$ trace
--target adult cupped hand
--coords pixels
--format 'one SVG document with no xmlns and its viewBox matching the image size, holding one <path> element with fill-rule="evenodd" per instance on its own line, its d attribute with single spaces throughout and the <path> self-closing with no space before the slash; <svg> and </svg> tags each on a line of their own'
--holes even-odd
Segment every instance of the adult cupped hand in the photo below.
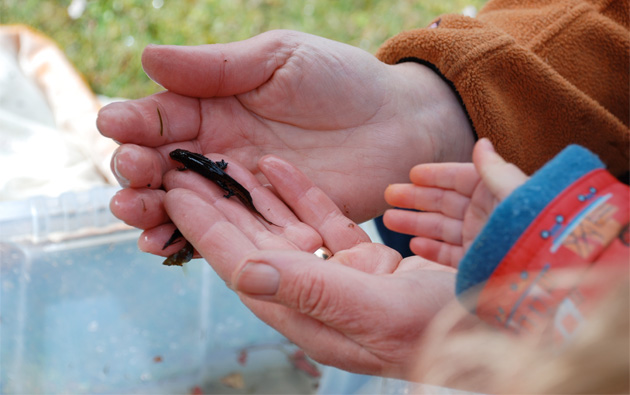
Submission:
<svg viewBox="0 0 630 395">
<path fill-rule="evenodd" d="M 257 316 L 282 333 L 317 361 L 354 372 L 403 377 L 416 361 L 418 351 L 415 347 L 424 329 L 433 316 L 454 297 L 454 270 L 418 257 L 404 259 L 395 251 L 383 245 L 371 243 L 365 232 L 342 213 L 336 205 L 297 168 L 274 156 L 266 156 L 259 161 L 260 170 L 273 187 L 273 193 L 237 162 L 228 160 L 230 173 L 251 191 L 258 210 L 277 225 L 271 225 L 233 199 L 225 199 L 221 189 L 194 173 L 171 171 L 164 180 L 168 190 L 164 199 L 165 209 L 186 238 Z M 327 246 L 334 254 L 329 260 L 323 260 L 310 253 L 321 245 Z M 159 250 L 160 243 L 150 243 L 160 237 L 146 238 L 145 250 Z"/>
<path fill-rule="evenodd" d="M 240 162 L 264 181 L 256 166 L 257 161 L 266 154 L 275 154 L 292 162 L 327 193 L 347 216 L 360 223 L 384 212 L 383 189 L 392 182 L 404 182 L 409 169 L 416 163 L 468 159 L 472 148 L 472 134 L 463 110 L 449 87 L 430 69 L 415 63 L 388 66 L 361 49 L 318 37 L 292 31 L 271 31 L 241 42 L 190 47 L 172 46 L 148 46 L 143 53 L 142 61 L 146 74 L 168 90 L 145 98 L 110 104 L 101 110 L 97 122 L 100 133 L 122 144 L 113 157 L 112 168 L 122 186 L 132 187 L 114 201 L 121 219 L 147 230 L 167 220 L 163 214 L 152 219 L 144 214 L 144 206 L 160 206 L 163 195 L 160 190 L 163 174 L 178 164 L 168 159 L 168 153 L 176 147 L 200 153 L 216 152 L 226 155 Z"/>
</svg>

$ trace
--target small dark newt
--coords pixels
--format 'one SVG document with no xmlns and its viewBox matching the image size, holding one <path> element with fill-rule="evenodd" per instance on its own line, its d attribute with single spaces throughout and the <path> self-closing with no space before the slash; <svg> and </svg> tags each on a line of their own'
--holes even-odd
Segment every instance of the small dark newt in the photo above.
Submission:
<svg viewBox="0 0 630 395">
<path fill-rule="evenodd" d="M 180 170 L 191 170 L 214 182 L 227 192 L 224 198 L 229 198 L 235 196 L 249 209 L 260 217 L 269 224 L 275 225 L 264 217 L 254 206 L 251 195 L 248 190 L 224 171 L 229 164 L 223 160 L 215 162 L 202 155 L 181 149 L 176 149 L 170 153 L 170 157 L 184 165 Z"/>
<path fill-rule="evenodd" d="M 177 170 L 191 170 L 214 182 L 227 192 L 224 198 L 229 198 L 235 196 L 249 209 L 271 225 L 275 225 L 264 217 L 254 206 L 251 195 L 248 190 L 224 171 L 229 164 L 223 160 L 215 162 L 200 154 L 181 149 L 176 149 L 169 154 L 171 158 L 183 164 L 185 166 Z M 186 245 L 180 250 L 168 257 L 163 263 L 165 265 L 176 265 L 181 266 L 192 259 L 194 249 L 190 243 L 186 240 Z M 174 243 L 182 237 L 181 233 L 177 228 L 163 247 L 163 250 Z"/>
<path fill-rule="evenodd" d="M 192 258 L 194 251 L 193 246 L 188 241 L 184 239 L 186 243 L 181 249 L 167 257 L 167 259 L 163 261 L 163 265 L 170 266 L 183 266 L 183 264 L 189 262 Z M 163 246 L 162 249 L 163 250 L 179 241 L 183 236 L 179 229 L 176 228 L 173 233 Z"/>
<path fill-rule="evenodd" d="M 186 241 L 184 247 L 172 254 L 164 260 L 163 265 L 170 266 L 183 266 L 183 264 L 189 262 L 193 258 L 194 252 L 194 248 L 190 242 Z"/>
</svg>

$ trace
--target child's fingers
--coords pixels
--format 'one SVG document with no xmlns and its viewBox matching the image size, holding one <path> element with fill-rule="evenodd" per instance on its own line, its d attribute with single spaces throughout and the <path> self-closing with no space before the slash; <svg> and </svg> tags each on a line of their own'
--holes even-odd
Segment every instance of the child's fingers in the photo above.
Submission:
<svg viewBox="0 0 630 395">
<path fill-rule="evenodd" d="M 443 215 L 436 213 L 415 212 L 403 210 L 390 209 L 386 211 L 383 217 L 384 224 L 389 229 L 401 233 L 445 241 L 452 244 L 462 244 L 462 221 L 449 218 Z"/>
<path fill-rule="evenodd" d="M 395 207 L 425 211 L 438 212 L 452 218 L 462 219 L 470 201 L 469 197 L 463 195 L 453 190 L 446 190 L 438 188 L 428 188 L 417 186 L 410 184 L 390 184 L 385 191 L 385 199 L 387 203 Z"/>
<path fill-rule="evenodd" d="M 422 237 L 416 237 L 410 240 L 410 248 L 413 253 L 426 259 L 432 261 L 439 263 L 439 264 L 456 268 L 464 255 L 464 248 L 460 245 L 455 245 L 435 240 Z"/>
<path fill-rule="evenodd" d="M 417 165 L 410 170 L 410 179 L 413 184 L 420 186 L 430 187 L 453 190 L 465 196 L 471 196 L 478 182 L 479 177 L 473 163 L 429 163 Z"/>
<path fill-rule="evenodd" d="M 491 192 L 499 201 L 503 200 L 519 186 L 525 182 L 528 178 L 520 169 L 513 164 L 506 162 L 494 149 L 491 142 L 487 139 L 483 138 L 476 143 L 473 153 L 473 162 L 483 181 Z"/>
</svg>

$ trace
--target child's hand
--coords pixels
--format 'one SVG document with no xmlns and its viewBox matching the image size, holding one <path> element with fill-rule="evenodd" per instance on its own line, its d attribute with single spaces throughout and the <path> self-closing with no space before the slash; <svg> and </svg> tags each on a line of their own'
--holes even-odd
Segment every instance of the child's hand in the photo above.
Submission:
<svg viewBox="0 0 630 395">
<path fill-rule="evenodd" d="M 424 211 L 420 212 L 391 209 L 384 214 L 384 223 L 390 230 L 417 236 L 410 241 L 410 248 L 415 254 L 442 264 L 456 267 L 474 239 L 486 223 L 494 208 L 517 187 L 526 181 L 528 177 L 517 167 L 504 161 L 495 151 L 489 140 L 481 139 L 475 146 L 473 154 L 473 163 L 458 163 L 424 164 L 415 166 L 410 173 L 411 184 L 395 184 L 388 187 L 385 192 L 385 200 L 393 206 Z"/>
</svg>

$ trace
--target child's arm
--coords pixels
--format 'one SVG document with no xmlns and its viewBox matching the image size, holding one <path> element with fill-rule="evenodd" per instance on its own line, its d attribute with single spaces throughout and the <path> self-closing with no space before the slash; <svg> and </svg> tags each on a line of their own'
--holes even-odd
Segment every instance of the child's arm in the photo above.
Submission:
<svg viewBox="0 0 630 395">
<path fill-rule="evenodd" d="M 416 166 L 410 172 L 411 184 L 392 184 L 385 190 L 385 199 L 391 206 L 422 211 L 388 210 L 384 217 L 384 223 L 390 230 L 417 236 L 410 243 L 411 250 L 416 254 L 443 264 L 456 267 L 468 248 L 487 220 L 494 207 L 516 188 L 527 180 L 527 176 L 515 166 L 504 161 L 494 150 L 489 140 L 483 138 L 476 144 L 473 154 L 473 163 L 458 163 L 424 164 Z"/>
</svg>

